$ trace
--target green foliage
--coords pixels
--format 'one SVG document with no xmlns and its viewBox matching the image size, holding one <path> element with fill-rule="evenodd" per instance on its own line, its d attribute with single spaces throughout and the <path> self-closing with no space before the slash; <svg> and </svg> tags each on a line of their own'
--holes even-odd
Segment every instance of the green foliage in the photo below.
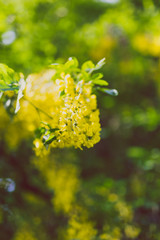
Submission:
<svg viewBox="0 0 160 240">
<path fill-rule="evenodd" d="M 0 64 L 0 91 L 9 91 L 16 90 L 20 89 L 18 87 L 18 83 L 20 78 L 19 74 L 15 73 L 13 69 L 9 68 L 8 66 L 4 64 Z"/>
<path fill-rule="evenodd" d="M 48 123 L 42 122 L 41 122 L 43 126 L 36 129 L 35 134 L 36 138 L 37 138 L 41 139 L 42 137 L 42 141 L 45 147 L 48 149 L 49 144 L 53 142 L 56 138 L 56 135 L 54 135 L 55 132 L 59 130 L 59 128 L 52 128 Z"/>
<path fill-rule="evenodd" d="M 86 79 L 87 81 L 91 81 L 93 85 L 98 86 L 98 89 L 102 87 L 104 87 L 109 86 L 107 82 L 101 79 L 103 76 L 103 74 L 99 73 L 94 74 L 93 76 L 91 75 L 93 71 L 99 70 L 104 64 L 105 63 L 105 59 L 100 60 L 95 66 L 91 61 L 88 61 L 83 64 L 81 69 L 77 67 L 79 65 L 78 61 L 75 57 L 73 58 L 70 57 L 66 63 L 64 64 L 58 64 L 58 63 L 50 65 L 49 67 L 54 69 L 55 73 L 53 77 L 53 81 L 57 79 L 58 78 L 60 78 L 62 73 L 68 74 L 69 73 L 74 76 L 77 80 Z M 2 97 L 3 92 L 8 91 L 15 91 L 15 93 L 18 93 L 15 110 L 15 114 L 19 111 L 20 107 L 20 100 L 23 96 L 23 92 L 25 88 L 26 83 L 22 77 L 20 79 L 20 74 L 16 73 L 13 69 L 9 68 L 8 66 L 4 64 L 0 64 L 0 71 L 1 69 L 0 76 L 1 77 L 0 84 L 0 89 L 1 93 L 0 98 Z M 52 137 L 50 135 L 46 135 L 43 139 L 44 144 L 47 145 L 52 142 L 55 138 L 55 137 L 56 136 Z M 116 94 L 116 90 L 102 89 L 104 88 L 100 89 L 100 90 L 111 95 L 118 95 Z M 61 93 L 60 91 L 60 96 L 62 96 L 65 94 L 63 90 Z M 4 106 L 6 106 L 7 107 L 11 105 L 10 104 Z"/>
<path fill-rule="evenodd" d="M 108 82 L 104 80 L 102 80 L 103 76 L 103 74 L 102 73 L 98 73 L 92 74 L 93 72 L 99 70 L 105 63 L 105 58 L 101 59 L 96 65 L 91 61 L 87 61 L 84 63 L 83 64 L 81 68 L 77 68 L 79 64 L 77 59 L 75 58 L 69 58 L 67 62 L 63 65 L 64 64 L 52 64 L 50 67 L 56 70 L 56 72 L 54 76 L 53 75 L 53 80 L 57 80 L 56 79 L 61 77 L 62 72 L 66 73 L 64 74 L 70 73 L 71 75 L 71 76 L 75 77 L 75 80 L 80 80 L 85 79 L 85 81 L 91 81 L 93 85 L 97 89 L 105 93 L 115 96 L 119 95 L 118 94 L 117 90 L 109 90 L 107 87 L 107 89 L 104 87 L 108 86 Z M 64 95 L 64 91 L 63 90 L 60 94 L 60 96 L 63 96 Z"/>
<path fill-rule="evenodd" d="M 0 225 L 1 239 L 10 240 L 32 239 L 45 240 L 68 240 L 72 239 L 87 240 L 91 239 L 102 240 L 136 239 L 149 240 L 156 240 L 160 239 L 159 227 L 160 223 L 160 215 L 159 204 L 160 194 L 159 161 L 160 157 L 159 148 L 160 136 L 159 131 L 160 113 L 159 109 L 160 87 L 160 73 L 159 66 L 160 46 L 159 42 L 160 30 L 159 26 L 160 18 L 160 6 L 159 1 L 126 0 L 116 1 L 74 0 L 70 1 L 62 0 L 39 0 L 33 1 L 1 0 L 0 5 L 0 34 L 1 38 L 0 51 L 0 62 L 12 67 L 17 72 L 21 71 L 26 75 L 36 72 L 55 62 L 60 63 L 50 67 L 60 69 L 62 66 L 65 73 L 70 67 L 77 74 L 82 63 L 86 62 L 80 70 L 82 75 L 78 76 L 95 82 L 94 87 L 98 94 L 98 104 L 100 108 L 102 131 L 102 141 L 92 149 L 86 149 L 82 152 L 71 149 L 55 149 L 48 158 L 44 156 L 34 157 L 31 144 L 33 135 L 27 135 L 21 123 L 17 122 L 16 126 L 11 122 L 2 107 L 0 116 L 0 155 L 1 165 L 0 170 L 1 178 L 5 179 L 10 178 L 15 182 L 15 191 L 9 193 L 3 183 L 0 188 Z M 7 92 L 0 91 L 1 102 L 8 103 L 7 111 L 15 112 L 16 97 L 5 96 Z M 49 126 L 42 124 L 36 132 L 37 137 L 41 138 L 50 130 Z M 12 85 L 12 77 L 9 73 L 10 79 L 8 83 L 1 79 L 1 88 L 15 88 L 19 89 L 18 85 Z M 97 73 L 96 62 L 105 57 L 107 63 L 102 67 L 103 75 Z M 116 99 L 108 94 L 116 92 L 108 89 L 107 82 L 120 93 Z M 64 63 L 69 56 L 75 56 L 79 61 L 79 66 L 74 58 L 68 61 L 64 69 Z M 10 37 L 7 45 L 7 33 L 15 38 Z M 51 140 L 55 132 L 50 132 Z M 21 80 L 16 78 L 16 84 Z M 65 92 L 60 92 L 62 98 Z M 87 62 L 88 58 L 94 62 Z"/>
<path fill-rule="evenodd" d="M 13 91 L 18 94 L 17 97 L 16 105 L 15 109 L 15 113 L 17 113 L 19 111 L 20 107 L 20 100 L 23 96 L 23 92 L 25 88 L 25 82 L 23 78 L 22 77 L 21 78 L 22 74 L 17 73 L 12 69 L 8 67 L 8 66 L 4 64 L 0 64 L 0 93 L 1 91 L 0 98 L 1 98 L 3 94 L 3 92 L 12 91 Z M 7 96 L 6 101 L 4 101 L 5 108 L 11 107 L 11 103 L 12 101 Z"/>
</svg>

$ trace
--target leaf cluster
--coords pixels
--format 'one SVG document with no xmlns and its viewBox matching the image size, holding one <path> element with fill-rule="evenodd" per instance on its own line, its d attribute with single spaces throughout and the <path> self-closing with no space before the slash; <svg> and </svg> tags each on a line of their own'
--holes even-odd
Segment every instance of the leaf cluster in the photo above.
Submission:
<svg viewBox="0 0 160 240">
<path fill-rule="evenodd" d="M 104 93 L 109 94 L 115 96 L 119 95 L 118 94 L 117 90 L 113 89 L 107 89 L 108 83 L 106 80 L 103 80 L 103 74 L 101 73 L 97 73 L 98 70 L 102 68 L 105 63 L 105 58 L 101 59 L 97 64 L 95 64 L 91 61 L 90 60 L 83 63 L 80 69 L 79 64 L 79 63 L 77 59 L 74 57 L 70 57 L 66 63 L 65 64 L 61 64 L 55 63 L 50 65 L 49 67 L 55 69 L 56 71 L 55 75 L 53 77 L 53 81 L 62 77 L 62 73 L 67 74 L 69 73 L 74 79 L 76 83 L 77 81 L 83 80 L 86 82 L 91 82 L 96 91 L 100 91 Z M 64 95 L 62 91 L 61 95 Z"/>
<path fill-rule="evenodd" d="M 0 98 L 2 98 L 4 92 L 5 97 L 3 99 L 4 105 L 7 110 L 12 108 L 12 109 L 14 108 L 15 96 L 13 95 L 17 95 L 16 107 L 15 108 L 14 112 L 16 113 L 18 112 L 20 108 L 20 104 L 19 102 L 23 95 L 22 93 L 25 88 L 25 82 L 23 78 L 23 74 L 15 72 L 14 70 L 10 68 L 6 65 L 1 63 L 0 66 Z M 10 94 L 7 93 L 12 92 L 12 97 L 9 97 Z"/>
<path fill-rule="evenodd" d="M 36 138 L 41 139 L 42 139 L 42 141 L 44 145 L 46 148 L 47 150 L 49 146 L 49 144 L 50 144 L 57 138 L 56 135 L 56 131 L 60 130 L 58 129 L 60 128 L 53 128 L 50 126 L 51 125 L 45 122 L 41 122 L 42 126 L 38 127 L 35 131 L 35 134 Z"/>
</svg>

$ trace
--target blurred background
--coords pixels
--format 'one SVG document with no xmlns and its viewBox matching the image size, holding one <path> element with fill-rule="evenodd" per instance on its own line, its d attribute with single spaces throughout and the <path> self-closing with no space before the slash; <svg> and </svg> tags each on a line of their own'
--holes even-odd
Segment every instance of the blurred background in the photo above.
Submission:
<svg viewBox="0 0 160 240">
<path fill-rule="evenodd" d="M 32 148 L 32 136 L 26 136 L 25 129 L 21 124 L 15 124 L 5 112 L 1 103 L 0 110 L 0 240 L 127 240 L 131 239 L 160 240 L 160 123 L 160 2 L 155 0 L 32 0 L 0 0 L 0 62 L 5 64 L 17 71 L 23 72 L 26 76 L 31 73 L 39 71 L 54 62 L 64 63 L 69 57 L 74 56 L 79 60 L 80 64 L 87 60 L 91 60 L 95 63 L 105 57 L 106 63 L 102 70 L 104 77 L 109 83 L 110 88 L 116 88 L 120 94 L 116 97 L 99 94 L 98 99 L 102 127 L 101 140 L 94 148 L 81 150 L 67 149 L 60 150 L 54 149 L 48 157 L 35 157 Z"/>
</svg>

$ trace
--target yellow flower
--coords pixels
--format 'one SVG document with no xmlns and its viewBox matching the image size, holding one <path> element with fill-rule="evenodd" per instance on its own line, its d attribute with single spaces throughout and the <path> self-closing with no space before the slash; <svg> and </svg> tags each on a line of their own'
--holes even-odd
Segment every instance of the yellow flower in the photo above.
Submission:
<svg viewBox="0 0 160 240">
<path fill-rule="evenodd" d="M 53 81 L 52 79 L 56 71 L 48 70 L 39 74 L 33 74 L 28 77 L 25 95 L 26 102 L 24 100 L 25 108 L 21 107 L 21 112 L 20 116 L 26 121 L 26 125 L 28 126 L 32 124 L 36 129 L 40 121 L 47 122 L 53 128 L 58 128 L 60 131 L 56 131 L 56 139 L 51 143 L 51 147 L 72 147 L 79 148 L 86 147 L 90 148 L 100 140 L 100 131 L 101 129 L 99 121 L 99 111 L 97 108 L 97 104 L 96 95 L 92 94 L 92 87 L 91 82 L 84 83 L 86 82 L 83 79 L 77 82 L 72 78 L 70 74 L 66 74 L 62 73 L 60 78 Z M 40 146 L 35 148 L 37 154 L 40 154 L 41 144 L 36 141 L 35 146 Z M 32 117 L 28 116 L 28 112 L 33 112 L 34 107 L 35 112 Z M 63 94 L 60 93 L 63 91 Z"/>
</svg>

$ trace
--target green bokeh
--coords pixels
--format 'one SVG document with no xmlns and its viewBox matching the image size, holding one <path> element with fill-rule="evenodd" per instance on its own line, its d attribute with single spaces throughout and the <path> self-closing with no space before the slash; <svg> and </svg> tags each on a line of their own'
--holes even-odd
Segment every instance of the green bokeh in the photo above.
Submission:
<svg viewBox="0 0 160 240">
<path fill-rule="evenodd" d="M 72 211 L 76 211 L 76 206 L 82 207 L 87 214 L 88 222 L 92 221 L 97 232 L 87 240 L 126 240 L 130 239 L 159 240 L 160 236 L 159 230 L 160 222 L 160 149 L 160 58 L 160 2 L 155 0 L 123 0 L 119 1 L 81 0 L 0 0 L 0 62 L 5 64 L 17 71 L 23 72 L 25 75 L 42 70 L 50 64 L 56 62 L 64 63 L 70 56 L 75 56 L 82 63 L 89 59 L 96 62 L 105 57 L 106 63 L 102 70 L 105 78 L 109 83 L 111 88 L 116 88 L 120 94 L 116 97 L 109 96 L 98 94 L 98 103 L 101 113 L 102 139 L 93 149 L 75 150 L 71 149 L 57 150 L 53 150 L 54 162 L 58 169 L 66 170 L 70 175 L 70 169 L 77 169 L 77 174 L 73 180 L 79 182 L 79 186 L 76 192 L 74 205 Z M 8 128 L 6 124 L 6 129 L 0 130 L 0 179 L 12 178 L 16 185 L 15 191 L 8 192 L 4 184 L 0 189 L 0 240 L 30 240 L 34 239 L 59 240 L 73 240 L 64 233 L 69 225 L 69 220 L 64 211 L 58 211 L 51 205 L 55 190 L 47 185 L 45 175 L 41 176 L 40 171 L 30 162 L 33 155 L 31 139 L 22 141 L 17 149 L 10 149 L 3 137 Z M 81 228 L 80 232 L 89 227 L 86 219 Z M 86 240 L 81 235 L 77 233 L 76 240 Z M 16 233 L 21 230 L 21 236 Z M 117 235 L 119 230 L 122 236 Z"/>
</svg>

